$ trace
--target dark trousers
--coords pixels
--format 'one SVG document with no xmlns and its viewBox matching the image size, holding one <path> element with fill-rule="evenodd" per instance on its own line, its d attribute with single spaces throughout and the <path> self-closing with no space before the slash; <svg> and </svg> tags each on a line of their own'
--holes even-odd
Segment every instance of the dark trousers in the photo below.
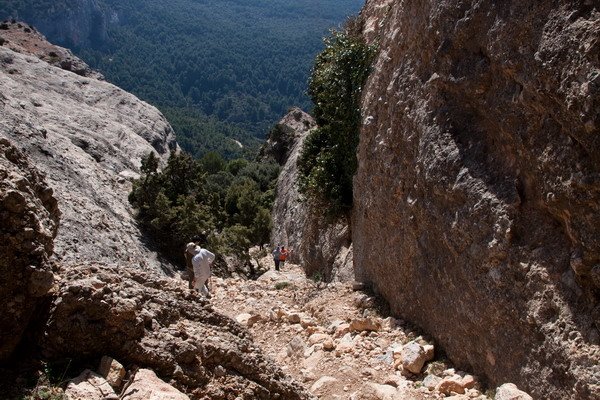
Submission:
<svg viewBox="0 0 600 400">
<path fill-rule="evenodd" d="M 278 259 L 274 259 L 275 269 L 279 271 L 280 260 Z"/>
</svg>

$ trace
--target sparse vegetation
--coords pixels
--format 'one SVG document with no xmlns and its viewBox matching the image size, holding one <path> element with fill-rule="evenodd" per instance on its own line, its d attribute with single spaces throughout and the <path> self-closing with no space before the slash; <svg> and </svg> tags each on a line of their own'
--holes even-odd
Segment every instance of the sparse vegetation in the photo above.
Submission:
<svg viewBox="0 0 600 400">
<path fill-rule="evenodd" d="M 30 394 L 25 396 L 22 400 L 67 400 L 68 398 L 64 392 L 62 388 L 55 386 L 39 386 L 34 389 Z"/>
<path fill-rule="evenodd" d="M 282 290 L 288 288 L 293 288 L 293 286 L 290 282 L 286 281 L 280 281 L 282 282 L 277 282 L 275 285 L 275 289 L 278 290 Z"/>
<path fill-rule="evenodd" d="M 318 283 L 322 282 L 323 281 L 323 277 L 321 273 L 319 272 L 315 272 L 310 278 L 313 282 Z"/>
</svg>

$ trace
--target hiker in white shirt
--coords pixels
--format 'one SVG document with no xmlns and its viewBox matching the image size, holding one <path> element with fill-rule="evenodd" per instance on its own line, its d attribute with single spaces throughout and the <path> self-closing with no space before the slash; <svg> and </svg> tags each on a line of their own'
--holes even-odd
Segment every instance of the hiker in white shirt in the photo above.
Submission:
<svg viewBox="0 0 600 400">
<path fill-rule="evenodd" d="M 211 264 L 215 258 L 214 254 L 198 245 L 194 248 L 194 255 L 192 259 L 192 262 L 194 274 L 194 289 L 198 290 L 202 294 L 207 297 L 211 297 L 206 284 L 211 274 Z"/>
</svg>

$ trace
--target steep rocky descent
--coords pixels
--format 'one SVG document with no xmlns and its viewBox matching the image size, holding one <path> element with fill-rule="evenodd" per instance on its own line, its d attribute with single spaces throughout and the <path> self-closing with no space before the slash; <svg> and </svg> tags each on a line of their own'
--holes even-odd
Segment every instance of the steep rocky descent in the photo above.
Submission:
<svg viewBox="0 0 600 400">
<path fill-rule="evenodd" d="M 53 243 L 58 227 L 59 211 L 52 190 L 45 182 L 42 175 L 28 161 L 25 156 L 5 139 L 0 138 L 0 302 L 3 306 L 3 310 L 0 314 L 0 362 L 5 362 L 19 342 L 41 298 L 49 292 L 55 281 L 48 258 L 52 253 Z"/>
<path fill-rule="evenodd" d="M 379 42 L 379 54 L 363 93 L 364 123 L 359 144 L 359 168 L 355 178 L 352 232 L 355 271 L 359 279 L 372 284 L 390 303 L 394 313 L 416 323 L 435 338 L 459 367 L 470 367 L 486 376 L 492 383 L 511 381 L 531 392 L 535 399 L 593 399 L 600 393 L 600 130 L 600 12 L 597 1 L 502 2 L 438 1 L 413 2 L 369 0 L 362 13 L 367 40 Z"/>
<path fill-rule="evenodd" d="M 133 265 L 110 266 L 87 263 L 62 270 L 60 286 L 51 307 L 45 328 L 40 334 L 40 346 L 48 360 L 67 358 L 84 359 L 98 359 L 107 354 L 117 359 L 126 367 L 149 368 L 193 399 L 309 399 L 309 395 L 260 352 L 245 329 L 232 320 L 214 311 L 208 301 L 187 288 L 184 282 L 141 271 Z"/>
<path fill-rule="evenodd" d="M 328 280 L 353 280 L 352 263 L 352 256 L 349 224 L 343 220 L 332 223 L 324 218 L 325 211 L 307 202 L 298 191 L 298 177 L 297 160 L 306 136 L 315 125 L 314 118 L 298 109 L 294 109 L 279 122 L 275 129 L 281 136 L 276 140 L 270 139 L 263 152 L 283 162 L 283 167 L 277 181 L 277 195 L 272 210 L 273 224 L 271 242 L 273 246 L 282 245 L 292 249 L 291 260 L 301 264 L 309 276 L 318 275 Z"/>
<path fill-rule="evenodd" d="M 213 279 L 213 295 L 211 302 L 216 309 L 237 320 L 251 332 L 257 345 L 292 376 L 306 385 L 314 395 L 323 400 L 345 399 L 356 400 L 361 399 L 368 400 L 382 399 L 393 400 L 441 399 L 444 395 L 453 400 L 487 399 L 477 378 L 453 368 L 436 353 L 434 345 L 427 341 L 405 322 L 385 315 L 381 306 L 374 297 L 361 291 L 356 284 L 340 282 L 325 284 L 308 280 L 300 266 L 287 263 L 280 273 L 271 269 L 255 281 L 239 279 Z M 260 263 L 274 267 L 267 256 Z M 512 384 L 512 394 L 518 393 Z"/>
<path fill-rule="evenodd" d="M 138 175 L 141 157 L 153 150 L 164 163 L 170 150 L 178 150 L 171 127 L 162 115 L 153 107 L 108 83 L 78 75 L 55 67 L 35 57 L 8 49 L 6 43 L 0 50 L 0 137 L 5 137 L 27 153 L 31 162 L 47 175 L 48 184 L 53 189 L 62 213 L 61 225 L 55 244 L 56 257 L 64 263 L 90 260 L 108 263 L 125 260 L 135 260 L 146 267 L 155 269 L 168 268 L 140 240 L 141 234 L 137 228 L 127 198 L 131 186 L 129 179 Z M 33 31 L 34 38 L 40 38 Z"/>
</svg>

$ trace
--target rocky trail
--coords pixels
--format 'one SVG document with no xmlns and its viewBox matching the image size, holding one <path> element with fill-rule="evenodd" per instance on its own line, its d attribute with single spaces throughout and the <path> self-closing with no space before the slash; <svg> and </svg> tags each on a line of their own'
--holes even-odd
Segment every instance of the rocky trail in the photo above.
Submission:
<svg viewBox="0 0 600 400">
<path fill-rule="evenodd" d="M 260 349 L 319 399 L 437 399 L 441 398 L 460 399 L 487 399 L 475 377 L 454 369 L 446 362 L 436 358 L 434 346 L 403 321 L 385 315 L 384 307 L 378 306 L 376 299 L 363 291 L 357 284 L 336 282 L 327 284 L 306 278 L 304 272 L 298 265 L 288 264 L 279 272 L 274 270 L 269 257 L 265 257 L 260 264 L 272 268 L 255 280 L 212 278 L 212 303 L 215 310 L 231 317 L 249 330 Z"/>
</svg>

